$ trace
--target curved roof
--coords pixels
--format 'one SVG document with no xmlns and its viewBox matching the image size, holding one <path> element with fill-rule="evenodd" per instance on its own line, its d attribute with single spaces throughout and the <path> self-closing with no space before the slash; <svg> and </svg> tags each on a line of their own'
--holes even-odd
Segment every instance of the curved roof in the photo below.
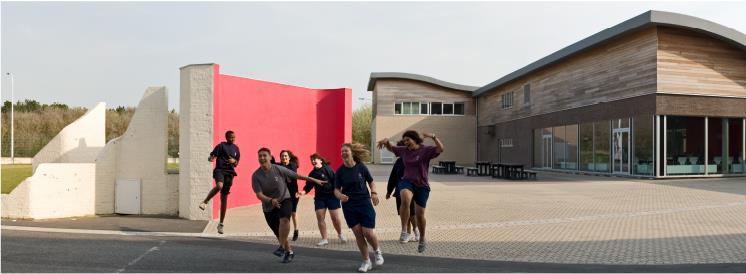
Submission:
<svg viewBox="0 0 746 274">
<path fill-rule="evenodd" d="M 452 83 L 444 81 L 430 77 L 422 75 L 408 73 L 392 72 L 375 72 L 371 73 L 368 84 L 368 91 L 372 91 L 378 79 L 402 79 L 413 80 L 428 83 L 439 86 L 452 89 L 469 92 L 472 92 L 480 88 L 476 86 L 469 86 Z"/>
<path fill-rule="evenodd" d="M 663 26 L 687 29 L 705 34 L 729 43 L 745 51 L 746 51 L 746 35 L 738 31 L 710 21 L 691 16 L 675 13 L 651 10 L 593 35 L 549 55 L 474 91 L 473 96 L 478 96 L 493 89 L 544 67 L 554 64 L 578 53 L 598 45 L 618 36 L 635 31 L 644 27 L 653 26 Z"/>
</svg>

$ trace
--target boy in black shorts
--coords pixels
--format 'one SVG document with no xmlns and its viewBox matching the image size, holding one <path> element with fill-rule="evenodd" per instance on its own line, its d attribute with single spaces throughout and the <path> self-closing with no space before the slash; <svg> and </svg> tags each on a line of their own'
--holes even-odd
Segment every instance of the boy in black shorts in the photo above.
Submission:
<svg viewBox="0 0 746 274">
<path fill-rule="evenodd" d="M 209 192 L 207 196 L 199 206 L 200 210 L 205 210 L 209 201 L 219 192 L 221 201 L 220 220 L 217 229 L 218 233 L 223 234 L 223 223 L 226 211 L 227 203 L 227 199 L 234 178 L 237 174 L 235 168 L 238 164 L 240 157 L 239 149 L 234 143 L 236 138 L 234 132 L 229 130 L 225 134 L 226 141 L 217 145 L 210 154 L 208 161 L 212 162 L 217 159 L 215 167 L 213 171 L 213 178 L 216 183 L 215 187 Z"/>
</svg>

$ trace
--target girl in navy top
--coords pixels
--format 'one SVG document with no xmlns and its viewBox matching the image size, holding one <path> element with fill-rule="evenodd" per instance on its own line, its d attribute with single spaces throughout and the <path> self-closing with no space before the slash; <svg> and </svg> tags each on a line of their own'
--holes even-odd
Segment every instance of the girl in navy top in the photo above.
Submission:
<svg viewBox="0 0 746 274">
<path fill-rule="evenodd" d="M 298 226 L 297 213 L 296 215 L 297 210 L 298 200 L 300 195 L 298 192 L 298 184 L 296 179 L 292 179 L 291 181 L 287 182 L 287 186 L 290 193 L 290 197 L 292 204 L 292 219 L 294 230 L 292 241 L 296 241 L 299 235 Z M 298 158 L 289 150 L 282 150 L 280 154 L 280 165 L 294 172 L 298 173 Z"/>
<path fill-rule="evenodd" d="M 368 244 L 375 250 L 375 265 L 380 267 L 384 262 L 375 231 L 375 211 L 373 207 L 379 203 L 376 187 L 371 174 L 363 162 L 368 159 L 370 154 L 364 146 L 358 143 L 344 143 L 341 148 L 341 153 L 343 165 L 339 167 L 335 175 L 334 186 L 334 194 L 342 203 L 343 213 L 347 224 L 353 231 L 363 262 L 358 269 L 359 273 L 371 270 L 373 266 L 369 257 Z"/>
<path fill-rule="evenodd" d="M 313 189 L 315 192 L 314 203 L 318 226 L 322 239 L 316 246 L 323 246 L 328 244 L 328 237 L 325 219 L 327 209 L 332 220 L 333 225 L 338 234 L 338 238 L 342 243 L 346 243 L 346 238 L 342 233 L 339 213 L 341 206 L 341 201 L 334 196 L 334 183 L 335 173 L 329 166 L 329 162 L 315 152 L 314 154 L 309 157 L 314 168 L 307 176 L 324 181 L 328 182 L 324 184 L 316 184 L 312 182 L 307 182 L 300 194 L 304 195 Z"/>
</svg>

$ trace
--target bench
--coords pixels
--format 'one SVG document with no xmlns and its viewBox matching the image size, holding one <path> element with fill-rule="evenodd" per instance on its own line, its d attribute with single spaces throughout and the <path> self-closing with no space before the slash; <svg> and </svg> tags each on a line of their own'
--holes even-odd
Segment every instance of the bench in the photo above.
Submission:
<svg viewBox="0 0 746 274">
<path fill-rule="evenodd" d="M 473 167 L 466 167 L 467 174 L 465 175 L 470 176 L 475 176 L 473 177 L 479 176 L 478 173 L 478 169 Z"/>
<path fill-rule="evenodd" d="M 520 175 L 520 179 L 532 179 L 536 180 L 537 179 L 536 174 L 537 176 L 536 172 L 528 171 L 522 171 Z"/>
<path fill-rule="evenodd" d="M 432 166 L 432 173 L 435 174 L 444 174 L 446 171 L 446 167 L 440 166 Z"/>
<path fill-rule="evenodd" d="M 455 166 L 454 169 L 455 169 L 455 173 L 458 174 L 464 174 L 464 167 L 462 166 Z"/>
</svg>

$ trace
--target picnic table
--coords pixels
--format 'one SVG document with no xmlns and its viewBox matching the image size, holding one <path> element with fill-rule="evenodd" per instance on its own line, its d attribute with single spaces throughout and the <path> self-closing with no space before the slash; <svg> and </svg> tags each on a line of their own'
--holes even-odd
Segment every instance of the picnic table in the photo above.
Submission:
<svg viewBox="0 0 746 274">
<path fill-rule="evenodd" d="M 478 171 L 477 172 L 478 176 L 491 176 L 492 174 L 491 163 L 487 161 L 476 161 L 475 164 Z"/>
<path fill-rule="evenodd" d="M 521 179 L 522 177 L 521 175 L 524 171 L 524 165 L 519 163 L 492 163 L 491 167 L 492 171 L 492 177 L 498 178 L 511 179 Z"/>
<path fill-rule="evenodd" d="M 439 166 L 441 166 L 445 168 L 445 174 L 455 174 L 456 172 L 456 161 L 439 161 Z"/>
</svg>

